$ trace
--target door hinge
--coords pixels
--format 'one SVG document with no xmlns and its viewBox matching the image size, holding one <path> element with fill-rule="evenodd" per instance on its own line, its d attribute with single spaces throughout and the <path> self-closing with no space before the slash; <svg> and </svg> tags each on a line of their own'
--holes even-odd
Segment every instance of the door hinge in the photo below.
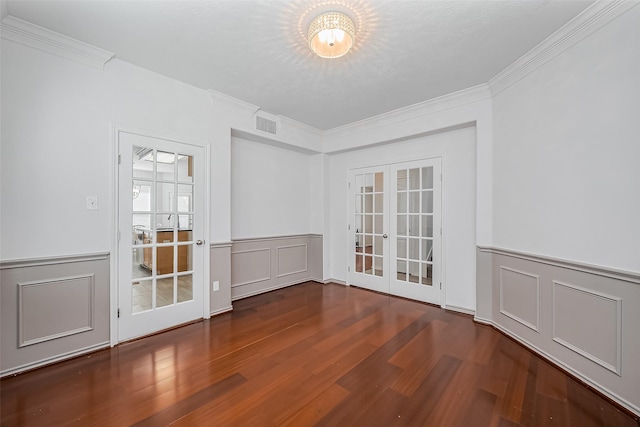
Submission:
<svg viewBox="0 0 640 427">
<path fill-rule="evenodd" d="M 348 272 L 350 272 L 350 266 L 348 266 Z"/>
<path fill-rule="evenodd" d="M 121 238 L 121 234 L 120 230 L 118 230 L 117 235 L 117 241 L 120 242 Z"/>
<path fill-rule="evenodd" d="M 442 284 L 440 281 L 440 289 L 442 289 Z"/>
<path fill-rule="evenodd" d="M 440 228 L 440 234 L 442 237 L 442 228 Z"/>
<path fill-rule="evenodd" d="M 348 224 L 348 230 L 350 230 L 350 224 Z"/>
<path fill-rule="evenodd" d="M 118 164 L 121 164 L 121 156 L 122 155 L 118 154 Z"/>
<path fill-rule="evenodd" d="M 120 318 L 120 310 L 118 307 L 117 312 L 117 317 Z"/>
<path fill-rule="evenodd" d="M 348 183 L 348 187 L 350 190 L 350 186 L 351 184 L 349 181 Z"/>
</svg>

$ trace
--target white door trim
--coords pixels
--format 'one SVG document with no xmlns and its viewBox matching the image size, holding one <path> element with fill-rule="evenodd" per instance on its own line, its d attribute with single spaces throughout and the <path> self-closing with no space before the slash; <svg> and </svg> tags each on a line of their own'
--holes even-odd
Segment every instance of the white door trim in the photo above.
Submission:
<svg viewBox="0 0 640 427">
<path fill-rule="evenodd" d="M 111 186 L 110 190 L 112 227 L 111 233 L 110 292 L 110 346 L 112 347 L 118 344 L 118 316 L 119 294 L 118 278 L 119 270 L 119 217 L 120 208 L 119 203 L 119 154 L 120 150 L 119 135 L 125 133 L 168 141 L 203 148 L 204 152 L 204 191 L 203 234 L 207 240 L 210 235 L 211 178 L 210 144 L 206 142 L 194 141 L 189 141 L 173 136 L 152 131 L 147 131 L 136 128 L 132 128 L 114 123 L 111 126 L 112 153 Z M 203 270 L 202 274 L 203 280 L 203 318 L 210 318 L 210 256 L 210 244 L 206 239 L 204 245 Z"/>
</svg>

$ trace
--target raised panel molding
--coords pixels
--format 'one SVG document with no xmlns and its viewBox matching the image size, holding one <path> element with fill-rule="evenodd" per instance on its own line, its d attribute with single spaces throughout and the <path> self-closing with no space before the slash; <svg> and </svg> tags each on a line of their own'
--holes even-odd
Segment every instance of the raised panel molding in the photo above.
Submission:
<svg viewBox="0 0 640 427">
<path fill-rule="evenodd" d="M 50 279 L 30 282 L 18 283 L 18 347 L 23 347 L 89 331 L 94 329 L 94 305 L 95 279 L 94 275 L 83 275 Z"/>
<path fill-rule="evenodd" d="M 271 278 L 271 252 L 270 248 L 261 248 L 248 250 L 231 252 L 231 287 L 237 287 L 268 280 Z"/>
<path fill-rule="evenodd" d="M 7 16 L 2 20 L 1 29 L 2 38 L 9 40 L 40 50 L 96 68 L 100 69 L 104 69 L 105 64 L 113 58 L 115 54 L 75 39 L 63 35 L 12 16 Z"/>
<path fill-rule="evenodd" d="M 605 368 L 621 376 L 622 354 L 622 299 L 584 288 L 553 280 L 553 341 L 575 352 Z"/>
<path fill-rule="evenodd" d="M 231 301 L 293 285 L 310 280 L 322 281 L 322 244 L 323 236 L 316 234 L 295 234 L 293 235 L 280 235 L 233 239 L 231 254 L 232 274 Z M 247 254 L 255 256 L 255 251 L 260 251 L 261 268 L 253 266 L 248 263 L 252 260 Z M 247 270 L 253 270 L 252 277 L 247 277 Z M 269 257 L 270 269 L 267 268 L 267 256 Z"/>
<path fill-rule="evenodd" d="M 640 346 L 634 326 L 640 324 L 640 311 L 633 309 L 640 304 L 640 272 L 612 268 L 543 255 L 487 246 L 478 246 L 477 259 L 478 275 L 478 298 L 484 305 L 483 310 L 474 316 L 475 321 L 491 325 L 544 357 L 634 413 L 640 415 L 640 395 L 638 391 L 637 374 L 640 370 Z M 522 272 L 530 272 L 540 276 L 540 329 L 537 334 L 500 312 L 500 299 L 501 289 L 500 274 L 505 272 L 501 265 Z M 507 306 L 507 311 L 514 312 Z"/>
<path fill-rule="evenodd" d="M 500 296 L 500 313 L 510 318 L 539 333 L 540 303 L 540 281 L 537 275 L 520 271 L 506 267 L 500 266 L 499 288 Z"/>
<path fill-rule="evenodd" d="M 277 277 L 281 277 L 299 273 L 307 272 L 307 244 L 298 244 L 300 245 L 281 246 L 277 247 Z"/>
</svg>

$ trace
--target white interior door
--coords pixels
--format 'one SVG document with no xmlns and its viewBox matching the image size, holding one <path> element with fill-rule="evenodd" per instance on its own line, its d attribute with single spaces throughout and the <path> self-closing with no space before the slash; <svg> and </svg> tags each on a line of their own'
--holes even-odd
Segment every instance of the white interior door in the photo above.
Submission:
<svg viewBox="0 0 640 427">
<path fill-rule="evenodd" d="M 387 218 L 389 205 L 388 196 L 388 166 L 350 171 L 349 181 L 350 193 L 349 210 L 350 214 L 349 225 L 349 233 L 350 283 L 359 286 L 380 292 L 388 292 L 388 285 L 389 277 L 387 256 L 389 247 L 387 234 L 388 226 Z"/>
<path fill-rule="evenodd" d="M 392 238 L 389 251 L 391 264 L 390 285 L 390 294 L 441 305 L 442 252 L 441 219 L 441 163 L 439 158 L 395 165 L 390 170 L 390 186 L 394 194 L 390 209 L 390 234 Z"/>
<path fill-rule="evenodd" d="M 441 214 L 442 208 L 441 159 L 436 158 L 370 168 L 352 170 L 349 174 L 349 237 L 348 241 L 349 271 L 349 283 L 373 290 L 440 305 L 442 290 L 442 239 Z"/>
<path fill-rule="evenodd" d="M 118 340 L 122 341 L 145 335 L 203 317 L 204 313 L 204 216 L 204 149 L 200 147 L 123 132 L 118 132 L 118 143 L 120 158 L 118 183 L 119 210 L 118 277 Z"/>
</svg>

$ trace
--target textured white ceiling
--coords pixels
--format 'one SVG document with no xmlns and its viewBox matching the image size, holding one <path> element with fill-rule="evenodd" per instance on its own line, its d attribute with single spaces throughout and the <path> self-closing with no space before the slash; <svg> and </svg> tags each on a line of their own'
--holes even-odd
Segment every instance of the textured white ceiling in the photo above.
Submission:
<svg viewBox="0 0 640 427">
<path fill-rule="evenodd" d="M 577 15 L 594 1 L 589 0 L 473 0 L 418 1 L 400 0 L 320 0 L 264 1 L 239 0 L 179 1 L 6 1 L 6 13 L 113 52 L 118 58 L 204 89 L 213 89 L 256 105 L 273 114 L 281 114 L 322 130 L 326 130 L 486 82 Z M 304 39 L 308 22 L 320 12 L 339 9 L 353 17 L 357 28 L 357 40 L 352 52 L 339 59 L 320 59 L 310 52 Z"/>
</svg>

